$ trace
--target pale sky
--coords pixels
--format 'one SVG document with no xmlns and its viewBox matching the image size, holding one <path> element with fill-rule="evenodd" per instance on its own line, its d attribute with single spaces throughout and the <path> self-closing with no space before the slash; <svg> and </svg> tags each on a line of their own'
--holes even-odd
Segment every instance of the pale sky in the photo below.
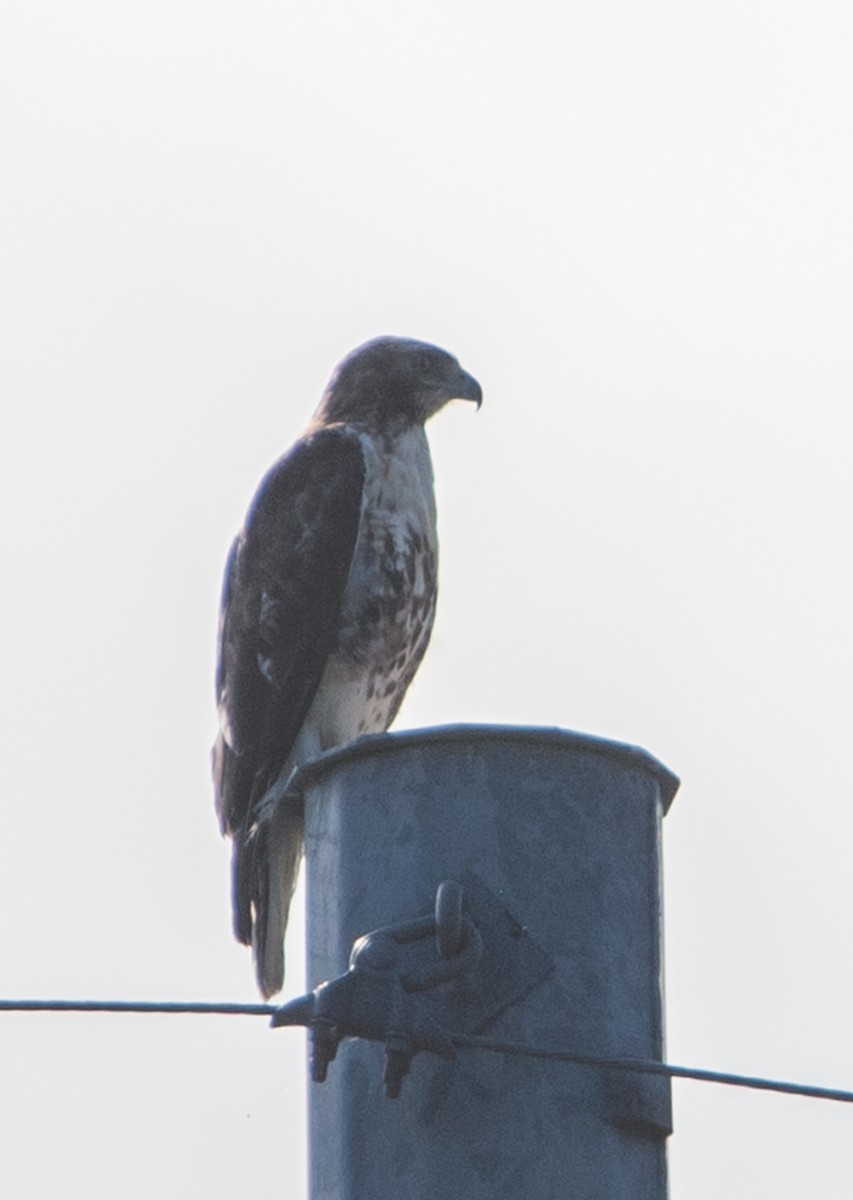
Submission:
<svg viewBox="0 0 853 1200">
<path fill-rule="evenodd" d="M 370 335 L 399 332 L 445 345 L 484 385 L 484 409 L 450 408 L 431 425 L 443 552 L 437 633 L 397 727 L 476 721 L 555 725 L 642 745 L 683 778 L 664 829 L 668 1059 L 681 1064 L 853 1088 L 849 739 L 853 714 L 851 401 L 853 8 L 832 2 L 656 2 L 267 3 L 7 0 L 0 29 L 2 385 L 2 872 L 0 876 L 0 993 L 5 997 L 256 1000 L 249 954 L 231 940 L 226 848 L 218 836 L 208 776 L 216 616 L 223 560 L 259 477 L 306 422 L 336 361 Z M 16 1199 L 305 1196 L 304 1036 L 255 1019 L 0 1016 L 0 1192 Z M 672 1200 L 849 1200 L 853 1166 L 853 1108 L 677 1081 L 669 1157 Z M 289 945 L 288 997 L 302 989 L 298 912 Z"/>
</svg>

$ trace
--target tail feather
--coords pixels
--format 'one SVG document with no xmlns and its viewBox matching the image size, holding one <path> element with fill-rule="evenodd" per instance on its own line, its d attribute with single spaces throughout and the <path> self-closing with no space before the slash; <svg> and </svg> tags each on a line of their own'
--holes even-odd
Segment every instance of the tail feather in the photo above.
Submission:
<svg viewBox="0 0 853 1200">
<path fill-rule="evenodd" d="M 233 932 L 237 941 L 245 945 L 252 945 L 252 906 L 251 865 L 253 854 L 252 842 L 247 842 L 239 835 L 235 835 L 232 844 L 232 862 L 231 887 Z"/>
<path fill-rule="evenodd" d="M 265 999 L 281 990 L 285 978 L 284 940 L 290 905 L 297 881 L 303 846 L 303 816 L 280 804 L 279 809 L 255 828 L 250 842 L 241 848 L 240 880 L 235 879 L 241 900 L 240 910 L 235 897 L 235 928 L 238 938 L 247 929 L 240 921 L 247 911 L 250 924 L 250 937 L 242 940 L 251 941 L 258 985 Z M 243 899 L 249 897 L 250 907 L 245 907 Z"/>
</svg>

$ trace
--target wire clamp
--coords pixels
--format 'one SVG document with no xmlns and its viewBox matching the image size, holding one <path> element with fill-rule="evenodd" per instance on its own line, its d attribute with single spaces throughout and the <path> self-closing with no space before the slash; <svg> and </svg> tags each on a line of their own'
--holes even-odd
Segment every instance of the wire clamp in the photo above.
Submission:
<svg viewBox="0 0 853 1200">
<path fill-rule="evenodd" d="M 426 1050 L 451 1060 L 456 1055 L 451 1038 L 434 1014 L 426 994 L 437 990 L 470 989 L 483 951 L 482 937 L 469 914 L 464 911 L 464 892 L 461 884 L 447 880 L 437 887 L 434 914 L 381 928 L 356 940 L 346 974 L 318 986 L 314 991 L 279 1008 L 272 1017 L 271 1025 L 307 1024 L 312 1035 L 311 1072 L 314 1082 L 323 1082 L 343 1037 L 357 1037 L 384 1042 L 386 1050 L 384 1081 L 387 1096 L 396 1099 L 415 1053 Z"/>
<path fill-rule="evenodd" d="M 447 880 L 438 885 L 431 914 L 375 930 L 354 942 L 348 972 L 277 1009 L 272 1016 L 272 1026 L 305 1024 L 311 1032 L 311 1078 L 322 1083 L 343 1039 L 351 1036 L 385 1043 L 386 1055 L 384 1079 L 387 1096 L 397 1098 L 415 1053 L 425 1050 L 450 1060 L 455 1057 L 454 1038 L 477 1033 L 541 983 L 554 969 L 553 960 L 538 946 L 504 904 L 473 872 L 465 872 L 461 881 Z"/>
</svg>

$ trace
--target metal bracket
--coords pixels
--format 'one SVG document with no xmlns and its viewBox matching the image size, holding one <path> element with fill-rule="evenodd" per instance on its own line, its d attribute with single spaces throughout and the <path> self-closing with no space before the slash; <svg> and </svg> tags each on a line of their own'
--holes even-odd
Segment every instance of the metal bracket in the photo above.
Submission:
<svg viewBox="0 0 853 1200">
<path fill-rule="evenodd" d="M 525 995 L 553 970 L 554 964 L 499 901 L 474 875 L 465 876 L 465 885 L 451 880 L 438 885 L 433 914 L 372 931 L 354 942 L 347 973 L 280 1007 L 271 1018 L 272 1027 L 304 1023 L 311 1030 L 311 1072 L 314 1082 L 323 1082 L 343 1037 L 359 1037 L 386 1043 L 384 1082 L 387 1096 L 397 1098 L 414 1055 L 423 1049 L 451 1060 L 455 1055 L 452 1035 L 476 1033 L 507 1007 Z"/>
</svg>

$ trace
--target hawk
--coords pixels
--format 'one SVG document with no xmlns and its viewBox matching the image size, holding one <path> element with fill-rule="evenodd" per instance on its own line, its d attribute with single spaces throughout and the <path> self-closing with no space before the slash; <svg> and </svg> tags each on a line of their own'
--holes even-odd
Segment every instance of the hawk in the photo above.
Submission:
<svg viewBox="0 0 853 1200">
<path fill-rule="evenodd" d="M 293 770 L 316 754 L 366 733 L 384 732 L 393 720 L 425 652 L 431 634 L 436 604 L 437 541 L 433 473 L 424 423 L 453 398 L 482 403 L 481 386 L 444 349 L 411 339 L 382 336 L 356 349 L 338 365 L 305 432 L 263 478 L 227 559 L 221 606 L 216 687 L 220 726 L 212 757 L 216 808 L 223 833 L 232 839 L 232 900 L 235 937 L 253 948 L 258 985 L 265 998 L 280 990 L 284 980 L 284 933 L 302 852 L 302 817 L 281 801 Z"/>
</svg>

